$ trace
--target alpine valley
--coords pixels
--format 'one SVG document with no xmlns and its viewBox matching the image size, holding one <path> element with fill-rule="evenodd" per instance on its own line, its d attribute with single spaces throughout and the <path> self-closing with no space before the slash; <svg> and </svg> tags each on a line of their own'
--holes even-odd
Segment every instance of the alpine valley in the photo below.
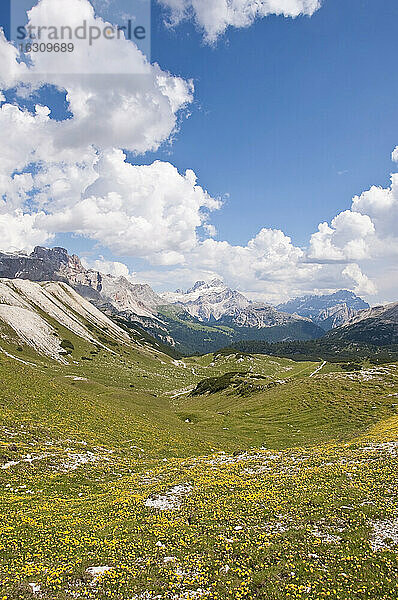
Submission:
<svg viewBox="0 0 398 600">
<path fill-rule="evenodd" d="M 36 247 L 30 255 L 22 253 L 0 253 L 0 278 L 25 279 L 37 282 L 64 282 L 118 323 L 139 331 L 143 330 L 161 342 L 170 346 L 176 353 L 190 354 L 211 352 L 239 341 L 254 340 L 270 342 L 315 340 L 323 336 L 325 331 L 349 321 L 359 310 L 369 308 L 368 304 L 350 292 L 344 291 L 328 296 L 313 296 L 295 300 L 277 307 L 252 302 L 241 293 L 230 289 L 219 279 L 208 282 L 200 281 L 186 292 L 180 291 L 157 294 L 147 285 L 135 283 L 124 277 L 118 277 L 85 268 L 77 255 L 69 255 L 65 249 Z"/>
<path fill-rule="evenodd" d="M 150 288 L 84 268 L 78 258 L 61 249 L 36 249 L 32 255 L 1 254 L 0 290 L 0 597 L 4 600 L 287 600 L 387 600 L 398 597 L 398 526 L 395 488 L 398 465 L 398 355 L 390 350 L 397 339 L 397 305 L 361 310 L 347 323 L 326 333 L 323 338 L 297 342 L 291 338 L 318 336 L 322 330 L 308 318 L 251 303 L 241 294 L 228 289 L 219 281 L 200 282 L 186 293 L 156 295 Z M 195 356 L 177 356 L 177 334 L 198 349 L 232 340 L 241 335 L 259 337 L 235 342 L 235 347 Z M 302 355 L 285 356 L 295 345 L 301 348 Z M 267 339 L 290 339 L 273 344 L 263 340 Z M 315 307 L 317 299 L 302 301 Z"/>
<path fill-rule="evenodd" d="M 398 183 L 397 108 L 398 0 L 0 0 L 0 571 L 0 600 L 398 600 Z"/>
</svg>

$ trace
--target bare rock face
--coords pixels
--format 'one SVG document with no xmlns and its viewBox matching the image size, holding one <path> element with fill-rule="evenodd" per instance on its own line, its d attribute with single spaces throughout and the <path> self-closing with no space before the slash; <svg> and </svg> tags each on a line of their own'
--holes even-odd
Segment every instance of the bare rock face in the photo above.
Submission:
<svg viewBox="0 0 398 600">
<path fill-rule="evenodd" d="M 266 327 L 280 326 L 299 321 L 307 320 L 299 316 L 284 313 L 269 305 L 263 305 L 254 303 L 249 300 L 241 293 L 230 289 L 220 280 L 216 279 L 210 282 L 199 281 L 190 289 L 185 292 L 179 290 L 174 293 L 165 293 L 161 295 L 166 302 L 180 305 L 192 316 L 206 323 L 228 324 L 240 327 L 260 329 Z"/>
<path fill-rule="evenodd" d="M 28 255 L 21 253 L 0 253 L 0 277 L 12 279 L 16 278 L 23 279 L 27 279 L 38 282 L 43 281 L 62 281 L 71 285 L 77 289 L 87 287 L 92 291 L 98 293 L 101 291 L 102 283 L 100 273 L 93 271 L 89 271 L 84 268 L 78 256 L 74 255 L 70 256 L 66 250 L 62 248 L 55 248 L 49 249 L 41 247 L 36 247 L 32 253 Z M 87 290 L 87 295 L 90 295 L 89 290 Z"/>
<path fill-rule="evenodd" d="M 179 290 L 174 293 L 167 292 L 161 295 L 164 301 L 168 303 L 181 305 L 191 316 L 195 317 L 204 322 L 216 322 L 226 315 L 231 316 L 248 307 L 252 303 L 240 293 L 227 288 L 222 281 L 215 279 L 208 283 L 201 281 L 197 282 L 193 287 L 185 292 Z"/>
<path fill-rule="evenodd" d="M 398 303 L 389 303 L 391 304 L 383 305 L 379 306 L 358 312 L 346 325 L 348 327 L 358 323 L 366 321 L 370 319 L 373 320 L 378 320 L 382 323 L 393 325 L 398 325 Z"/>
<path fill-rule="evenodd" d="M 296 314 L 310 319 L 315 323 L 326 331 L 340 326 L 351 319 L 358 311 L 370 308 L 368 304 L 352 292 L 345 290 L 341 290 L 333 294 L 327 295 L 312 295 L 296 298 L 278 306 L 277 309 L 292 314 Z"/>
<path fill-rule="evenodd" d="M 226 324 L 230 322 L 240 327 L 247 327 L 259 329 L 267 327 L 283 326 L 301 321 L 311 321 L 299 316 L 281 312 L 271 306 L 254 305 L 254 304 L 244 309 L 236 311 L 233 315 L 226 315 L 222 318 L 222 322 Z"/>
<path fill-rule="evenodd" d="M 354 317 L 342 326 L 328 333 L 327 339 L 333 340 L 345 341 L 364 342 L 378 346 L 385 346 L 398 344 L 398 302 L 386 305 L 363 310 L 356 313 Z"/>
<path fill-rule="evenodd" d="M 339 327 L 350 320 L 356 315 L 358 311 L 352 308 L 345 303 L 343 304 L 339 304 L 321 311 L 318 317 L 316 317 L 316 321 L 323 329 L 328 330 L 333 329 Z"/>
<path fill-rule="evenodd" d="M 30 255 L 22 253 L 0 253 L 0 277 L 12 279 L 19 278 L 38 282 L 43 281 L 59 281 L 67 283 L 84 297 L 89 299 L 97 306 L 110 312 L 117 313 L 145 325 L 159 320 L 158 310 L 160 306 L 168 304 L 177 304 L 191 316 L 205 323 L 226 324 L 239 327 L 260 329 L 266 327 L 281 326 L 302 321 L 312 321 L 326 330 L 339 326 L 350 320 L 359 309 L 368 308 L 367 304 L 351 292 L 342 291 L 330 296 L 309 296 L 290 301 L 286 304 L 275 307 L 253 303 L 239 292 L 228 288 L 219 278 L 209 282 L 199 281 L 190 289 L 185 292 L 179 290 L 174 293 L 166 292 L 160 296 L 155 293 L 150 286 L 133 283 L 124 277 L 116 277 L 85 268 L 78 256 L 68 254 L 67 250 L 58 247 L 50 249 L 37 246 Z"/>
<path fill-rule="evenodd" d="M 29 255 L 22 253 L 0 253 L 0 277 L 10 279 L 17 278 L 28 279 L 32 281 L 38 281 L 51 280 L 54 275 L 54 271 L 60 267 L 61 263 L 65 262 L 65 255 L 62 249 L 54 249 L 52 257 L 49 261 L 43 259 L 42 248 L 36 248 L 34 252 Z M 55 269 L 55 263 L 57 266 Z"/>
<path fill-rule="evenodd" d="M 110 303 L 117 311 L 126 315 L 134 315 L 150 319 L 155 317 L 157 313 L 157 307 L 165 302 L 147 285 L 141 285 L 132 283 L 124 277 L 116 278 L 110 275 L 102 275 L 102 283 L 101 296 L 104 301 Z"/>
<path fill-rule="evenodd" d="M 156 306 L 165 303 L 153 291 L 149 286 L 134 285 L 124 277 L 117 278 L 110 275 L 105 275 L 94 270 L 86 269 L 77 255 L 70 255 L 64 248 L 55 248 L 49 249 L 37 246 L 30 255 L 19 253 L 0 253 L 0 278 L 17 279 L 26 279 L 37 282 L 46 281 L 58 281 L 67 283 L 83 296 L 87 298 L 100 307 L 108 305 L 131 316 L 153 318 L 156 313 Z"/>
<path fill-rule="evenodd" d="M 78 294 L 64 282 L 34 282 L 27 279 L 18 278 L 14 279 L 0 278 L 0 329 L 3 338 L 16 344 L 23 344 L 31 347 L 38 353 L 52 358 L 64 364 L 68 362 L 58 331 L 54 326 L 54 321 L 76 336 L 94 344 L 106 348 L 94 332 L 105 328 L 110 336 L 122 343 L 129 343 L 130 339 L 128 334 L 109 319 L 91 303 Z"/>
<path fill-rule="evenodd" d="M 191 352 L 213 350 L 245 335 L 247 339 L 260 339 L 264 334 L 274 341 L 282 339 L 314 339 L 323 335 L 324 331 L 341 325 L 353 317 L 359 308 L 367 308 L 367 304 L 350 292 L 339 292 L 331 296 L 314 296 L 294 300 L 278 307 L 252 302 L 238 291 L 230 289 L 218 278 L 209 282 L 199 281 L 190 289 L 185 292 L 179 290 L 173 293 L 156 294 L 150 286 L 135 283 L 124 277 L 118 277 L 85 268 L 77 255 L 69 255 L 66 249 L 36 247 L 30 255 L 23 253 L 0 253 L 0 278 L 30 280 L 34 282 L 59 282 L 66 283 L 82 296 L 108 315 L 141 327 L 154 336 L 171 344 L 181 344 Z M 200 322 L 215 329 L 210 346 L 198 345 Z M 198 329 L 191 329 L 192 320 L 196 321 Z M 208 337 L 210 329 L 205 329 Z"/>
</svg>

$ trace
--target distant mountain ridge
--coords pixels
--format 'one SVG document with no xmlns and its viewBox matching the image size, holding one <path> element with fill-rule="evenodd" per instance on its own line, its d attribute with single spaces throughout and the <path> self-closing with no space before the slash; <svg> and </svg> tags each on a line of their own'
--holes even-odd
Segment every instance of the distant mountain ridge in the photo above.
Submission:
<svg viewBox="0 0 398 600">
<path fill-rule="evenodd" d="M 328 333 L 327 339 L 360 342 L 365 342 L 380 346 L 386 346 L 398 344 L 398 302 L 367 309 L 359 312 L 349 321 L 339 328 Z"/>
<path fill-rule="evenodd" d="M 202 321 L 207 322 L 214 322 L 226 315 L 232 315 L 234 312 L 246 309 L 251 303 L 239 292 L 231 290 L 219 279 L 215 279 L 208 283 L 204 281 L 199 281 L 191 288 L 185 292 L 179 290 L 173 293 L 167 292 L 161 295 L 165 302 L 172 304 L 179 304 L 184 307 L 188 313 Z"/>
<path fill-rule="evenodd" d="M 202 329 L 208 344 L 205 351 L 213 351 L 238 340 L 262 339 L 272 342 L 284 340 L 304 340 L 320 338 L 324 331 L 310 320 L 302 317 L 281 312 L 269 305 L 252 302 L 241 293 L 229 288 L 219 279 L 215 279 L 209 282 L 199 281 L 192 287 L 185 292 L 180 289 L 173 293 L 168 292 L 161 294 L 163 301 L 174 307 L 174 314 L 186 314 L 203 324 Z M 196 343 L 200 351 L 204 351 L 201 341 L 197 335 Z"/>
<path fill-rule="evenodd" d="M 263 328 L 268 327 L 281 326 L 303 320 L 310 321 L 308 318 L 283 312 L 270 305 L 252 302 L 241 293 L 228 288 L 221 280 L 215 279 L 209 282 L 199 281 L 190 289 L 185 292 L 179 290 L 173 293 L 167 292 L 160 295 L 168 303 L 180 305 L 191 315 L 206 323 L 212 323 L 234 325 L 241 327 Z"/>
<path fill-rule="evenodd" d="M 342 325 L 354 317 L 358 311 L 371 308 L 368 304 L 354 293 L 347 290 L 341 290 L 333 294 L 327 295 L 309 295 L 293 299 L 276 307 L 278 310 L 308 318 L 321 327 L 326 331 L 333 329 Z"/>
<path fill-rule="evenodd" d="M 354 317 L 357 307 L 369 306 L 351 292 L 342 292 L 326 297 L 308 297 L 275 307 L 250 301 L 241 292 L 228 288 L 219 278 L 209 282 L 199 281 L 186 292 L 180 290 L 158 294 L 148 285 L 135 283 L 124 277 L 118 277 L 85 268 L 78 256 L 68 254 L 67 250 L 58 247 L 50 249 L 37 246 L 31 254 L 19 253 L 0 253 L 0 278 L 25 279 L 37 282 L 62 282 L 67 284 L 107 315 L 129 326 L 141 328 L 157 339 L 172 346 L 184 354 L 211 352 L 240 340 L 264 340 L 270 342 L 319 339 L 324 334 L 324 330 Z"/>
<path fill-rule="evenodd" d="M 164 303 L 149 286 L 132 283 L 123 277 L 119 278 L 90 269 L 86 269 L 77 255 L 69 255 L 67 250 L 58 247 L 50 249 L 37 246 L 30 255 L 19 253 L 0 253 L 0 277 L 12 279 L 28 279 L 32 281 L 61 281 L 70 285 L 83 296 L 99 304 L 109 303 L 114 305 L 117 310 L 129 310 L 138 317 L 153 319 L 156 315 L 156 305 Z"/>
<path fill-rule="evenodd" d="M 379 364 L 381 363 L 394 362 L 398 361 L 398 302 L 360 311 L 349 321 L 343 325 L 326 333 L 323 337 L 317 340 L 291 341 L 270 344 L 265 341 L 252 340 L 248 341 L 241 340 L 233 344 L 233 348 L 239 351 L 251 353 L 260 353 L 289 358 L 296 360 L 325 360 L 331 362 L 351 363 L 356 368 L 360 368 L 361 363 L 368 362 Z"/>
</svg>

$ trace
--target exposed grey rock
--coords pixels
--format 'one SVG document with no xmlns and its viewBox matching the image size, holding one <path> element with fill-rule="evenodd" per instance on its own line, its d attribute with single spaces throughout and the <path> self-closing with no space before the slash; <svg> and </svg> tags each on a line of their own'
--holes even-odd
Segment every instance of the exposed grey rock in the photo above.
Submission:
<svg viewBox="0 0 398 600">
<path fill-rule="evenodd" d="M 345 290 L 341 290 L 333 294 L 327 295 L 309 295 L 291 300 L 286 303 L 278 305 L 276 309 L 292 314 L 296 314 L 310 319 L 315 323 L 327 331 L 342 325 L 353 317 L 360 310 L 370 308 L 368 304 L 352 292 Z"/>
<path fill-rule="evenodd" d="M 398 302 L 379 306 L 360 311 L 348 322 L 344 325 L 348 327 L 370 319 L 377 319 L 381 323 L 397 325 L 398 323 Z"/>
<path fill-rule="evenodd" d="M 15 279 L 26 279 L 38 282 L 51 281 L 66 283 L 110 317 L 115 317 L 131 327 L 140 327 L 162 341 L 188 352 L 205 352 L 212 351 L 239 339 L 266 339 L 274 341 L 298 339 L 312 339 L 322 336 L 322 330 L 306 317 L 279 311 L 275 307 L 253 303 L 241 293 L 230 289 L 219 278 L 209 282 L 199 281 L 186 292 L 156 294 L 150 286 L 134 283 L 124 277 L 118 277 L 85 268 L 77 255 L 70 256 L 66 250 L 61 248 L 50 249 L 38 247 L 29 255 L 21 253 L 10 254 L 0 252 L 0 277 Z M 201 323 L 207 324 L 202 330 Z"/>
<path fill-rule="evenodd" d="M 110 320 L 90 302 L 83 298 L 64 282 L 35 282 L 25 279 L 18 278 L 12 279 L 0 278 L 0 329 L 4 338 L 33 348 L 39 353 L 50 357 L 60 362 L 66 363 L 64 348 L 54 326 L 54 322 L 86 341 L 96 345 L 103 345 L 95 333 L 105 328 L 114 339 L 124 343 L 130 342 L 129 335 Z"/>
<path fill-rule="evenodd" d="M 112 305 L 116 310 L 127 312 L 138 317 L 152 318 L 156 317 L 156 306 L 165 302 L 148 286 L 133 284 L 125 278 L 102 274 L 97 271 L 85 268 L 78 256 L 68 254 L 67 250 L 60 248 L 49 249 L 37 246 L 30 255 L 19 253 L 12 254 L 0 253 L 0 277 L 12 279 L 27 279 L 38 282 L 43 281 L 61 281 L 69 284 L 83 296 L 101 306 L 108 304 Z"/>
<path fill-rule="evenodd" d="M 185 292 L 178 291 L 174 293 L 167 292 L 162 295 L 163 300 L 168 303 L 181 305 L 191 316 L 195 317 L 204 322 L 214 322 L 226 315 L 232 316 L 236 311 L 240 311 L 250 306 L 251 302 L 241 294 L 226 287 L 222 281 L 215 279 L 210 282 L 199 281 L 190 289 Z"/>
<path fill-rule="evenodd" d="M 327 339 L 334 340 L 345 341 L 364 342 L 378 346 L 385 346 L 398 344 L 398 302 L 386 305 L 360 311 L 349 321 L 342 326 L 332 331 L 327 334 Z"/>
<path fill-rule="evenodd" d="M 95 271 L 88 270 L 84 268 L 78 256 L 74 255 L 70 256 L 66 250 L 62 248 L 55 248 L 49 249 L 41 247 L 36 247 L 32 253 L 28 255 L 21 253 L 0 253 L 0 277 L 12 279 L 26 279 L 37 282 L 44 281 L 61 281 L 69 284 L 86 297 L 99 298 L 102 287 L 102 278 L 101 274 Z"/>
<path fill-rule="evenodd" d="M 206 323 L 229 324 L 247 328 L 259 328 L 278 326 L 303 320 L 301 316 L 284 313 L 269 305 L 264 305 L 252 302 L 239 292 L 229 289 L 219 278 L 209 282 L 199 281 L 190 289 L 185 292 L 165 293 L 161 295 L 166 302 L 180 305 L 191 315 Z"/>
</svg>

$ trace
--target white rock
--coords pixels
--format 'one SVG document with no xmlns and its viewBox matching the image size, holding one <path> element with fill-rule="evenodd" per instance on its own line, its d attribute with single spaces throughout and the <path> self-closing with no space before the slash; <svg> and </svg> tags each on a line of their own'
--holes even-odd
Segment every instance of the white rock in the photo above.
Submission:
<svg viewBox="0 0 398 600">
<path fill-rule="evenodd" d="M 112 568 L 114 567 L 104 566 L 94 566 L 86 569 L 86 573 L 96 579 L 97 578 L 114 569 Z"/>
<path fill-rule="evenodd" d="M 41 587 L 39 584 L 35 583 L 29 583 L 29 585 L 33 594 L 36 595 L 40 593 L 41 591 Z"/>
</svg>

